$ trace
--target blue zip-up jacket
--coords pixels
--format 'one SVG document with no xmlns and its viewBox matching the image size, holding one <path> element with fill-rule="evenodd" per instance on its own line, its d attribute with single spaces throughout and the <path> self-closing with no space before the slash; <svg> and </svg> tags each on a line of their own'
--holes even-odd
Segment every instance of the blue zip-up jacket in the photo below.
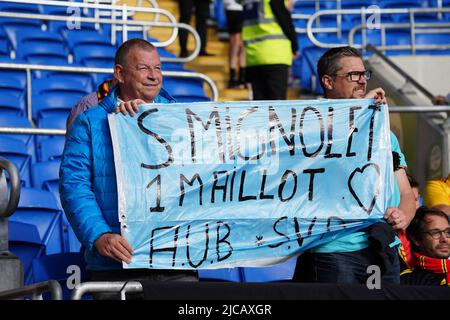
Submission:
<svg viewBox="0 0 450 320">
<path fill-rule="evenodd" d="M 120 234 L 120 225 L 118 219 L 118 199 L 116 177 L 111 137 L 107 117 L 108 113 L 114 112 L 117 105 L 117 88 L 114 88 L 109 95 L 102 100 L 98 105 L 87 110 L 79 115 L 66 139 L 60 170 L 60 181 L 59 186 L 61 201 L 66 215 L 76 235 L 85 249 L 85 258 L 88 270 L 99 270 L 118 269 L 122 268 L 120 263 L 112 259 L 101 256 L 93 244 L 102 234 L 110 232 Z M 155 103 L 172 103 L 177 102 L 163 88 L 155 99 Z"/>
</svg>

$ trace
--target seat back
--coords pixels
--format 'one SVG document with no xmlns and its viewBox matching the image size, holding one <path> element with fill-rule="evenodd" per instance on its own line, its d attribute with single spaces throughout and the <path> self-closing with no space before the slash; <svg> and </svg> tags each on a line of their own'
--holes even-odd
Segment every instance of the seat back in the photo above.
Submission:
<svg viewBox="0 0 450 320">
<path fill-rule="evenodd" d="M 260 267 L 254 268 L 246 267 L 242 268 L 243 278 L 244 282 L 273 282 L 288 281 L 292 280 L 294 274 L 296 263 L 297 258 L 293 258 L 285 262 L 269 267 Z"/>
<path fill-rule="evenodd" d="M 76 284 L 87 281 L 87 274 L 85 261 L 82 253 L 78 252 L 68 252 L 66 253 L 54 254 L 40 257 L 33 260 L 32 267 L 33 281 L 36 283 L 51 280 L 55 280 L 59 282 L 63 291 L 63 300 L 69 300 L 72 292 Z M 49 298 L 48 296 L 44 295 L 44 300 Z"/>
<path fill-rule="evenodd" d="M 45 247 L 37 229 L 33 224 L 16 221 L 9 219 L 8 222 L 8 230 L 9 250 L 19 257 L 20 261 L 23 263 L 24 273 L 24 284 L 27 285 L 32 283 L 32 273 L 31 269 L 32 261 L 45 254 Z"/>
<path fill-rule="evenodd" d="M 30 170 L 32 158 L 32 154 L 28 150 L 27 145 L 23 141 L 16 139 L 10 137 L 0 136 L 0 155 L 13 163 L 17 168 L 19 172 L 23 186 L 30 186 Z"/>
<path fill-rule="evenodd" d="M 202 269 L 198 270 L 198 276 L 200 281 L 214 281 L 237 282 L 242 282 L 242 280 L 240 268 L 223 268 L 219 269 Z"/>
</svg>

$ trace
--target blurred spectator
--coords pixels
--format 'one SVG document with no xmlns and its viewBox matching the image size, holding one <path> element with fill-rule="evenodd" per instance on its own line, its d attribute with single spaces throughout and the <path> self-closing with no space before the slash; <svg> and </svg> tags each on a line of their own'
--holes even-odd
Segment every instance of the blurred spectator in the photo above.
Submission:
<svg viewBox="0 0 450 320">
<path fill-rule="evenodd" d="M 450 105 L 449 103 L 450 99 L 450 93 L 446 96 L 448 97 L 441 96 L 443 95 L 438 95 L 434 97 L 433 97 L 432 101 L 433 105 Z"/>
<path fill-rule="evenodd" d="M 179 22 L 189 24 L 191 19 L 192 12 L 195 6 L 195 12 L 196 30 L 199 35 L 201 43 L 199 56 L 210 56 L 211 54 L 207 53 L 206 49 L 207 41 L 207 20 L 209 17 L 209 10 L 210 0 L 178 0 L 179 6 L 180 15 Z M 187 57 L 189 53 L 187 48 L 188 32 L 186 29 L 179 29 L 180 57 Z"/>
<path fill-rule="evenodd" d="M 116 86 L 116 82 L 115 78 L 110 80 L 107 80 L 100 84 L 96 92 L 93 92 L 81 98 L 71 110 L 68 116 L 66 123 L 66 133 L 67 135 L 70 131 L 74 122 L 79 114 L 83 112 L 89 108 L 98 104 L 102 99 L 108 95 L 112 87 Z"/>
<path fill-rule="evenodd" d="M 230 36 L 229 45 L 229 70 L 230 78 L 228 84 L 228 88 L 234 88 L 245 85 L 245 51 L 241 36 L 243 20 L 242 12 L 243 8 L 242 5 L 235 0 L 223 0 L 223 4 L 226 12 L 228 31 Z M 239 67 L 239 76 L 237 79 L 237 71 Z"/>
<path fill-rule="evenodd" d="M 447 178 L 435 179 L 427 181 L 424 192 L 424 203 L 427 207 L 431 208 L 435 208 L 440 210 L 444 212 L 448 215 L 450 215 L 450 174 Z"/>
<path fill-rule="evenodd" d="M 244 26 L 242 32 L 245 47 L 246 57 L 247 71 L 246 75 L 247 81 L 251 83 L 253 94 L 253 100 L 286 100 L 287 94 L 289 72 L 289 67 L 292 65 L 293 55 L 296 56 L 298 51 L 297 36 L 290 14 L 285 5 L 284 1 L 274 0 L 244 0 L 243 3 Z"/>
<path fill-rule="evenodd" d="M 407 229 L 407 234 L 408 238 L 411 242 L 412 252 L 411 268 L 402 272 L 401 277 L 401 283 L 411 285 L 443 285 L 448 286 L 450 282 L 450 276 L 449 272 L 450 262 L 448 259 L 450 256 L 450 225 L 448 216 L 442 211 L 425 207 L 420 207 L 411 223 Z"/>
</svg>

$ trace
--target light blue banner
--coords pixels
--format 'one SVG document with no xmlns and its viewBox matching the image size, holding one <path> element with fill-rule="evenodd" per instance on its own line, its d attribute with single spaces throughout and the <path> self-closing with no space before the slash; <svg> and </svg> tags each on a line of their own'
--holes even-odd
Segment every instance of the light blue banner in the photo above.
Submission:
<svg viewBox="0 0 450 320">
<path fill-rule="evenodd" d="M 278 101 L 255 102 L 154 104 L 142 105 L 140 113 L 134 116 L 113 115 L 109 118 L 112 136 L 119 195 L 119 216 L 123 234 L 134 249 L 132 262 L 124 268 L 200 269 L 239 266 L 262 266 L 281 262 L 306 249 L 331 240 L 379 221 L 388 206 L 393 189 L 392 157 L 390 145 L 387 106 L 373 106 L 371 99 L 348 100 Z"/>
</svg>

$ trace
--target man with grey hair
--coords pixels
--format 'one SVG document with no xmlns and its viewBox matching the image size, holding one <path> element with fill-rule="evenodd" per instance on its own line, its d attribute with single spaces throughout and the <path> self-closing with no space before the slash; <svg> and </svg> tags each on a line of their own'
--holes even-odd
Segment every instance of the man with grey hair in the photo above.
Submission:
<svg viewBox="0 0 450 320">
<path fill-rule="evenodd" d="M 176 280 L 197 281 L 196 273 L 192 271 L 137 269 L 122 269 L 122 263 L 131 263 L 133 249 L 125 238 L 121 235 L 118 217 L 118 196 L 112 144 L 107 117 L 109 112 L 114 112 L 121 102 L 128 102 L 135 107 L 144 103 L 174 103 L 174 99 L 162 89 L 162 76 L 160 59 L 156 48 L 147 41 L 140 39 L 131 39 L 121 45 L 116 53 L 114 76 L 117 83 L 98 105 L 83 112 L 77 117 L 70 132 L 68 132 L 60 170 L 60 193 L 62 205 L 75 233 L 85 249 L 85 258 L 91 281 L 117 281 L 138 280 L 167 281 Z M 118 299 L 117 295 L 103 295 L 101 299 Z M 129 112 L 131 117 L 135 112 Z"/>
</svg>

